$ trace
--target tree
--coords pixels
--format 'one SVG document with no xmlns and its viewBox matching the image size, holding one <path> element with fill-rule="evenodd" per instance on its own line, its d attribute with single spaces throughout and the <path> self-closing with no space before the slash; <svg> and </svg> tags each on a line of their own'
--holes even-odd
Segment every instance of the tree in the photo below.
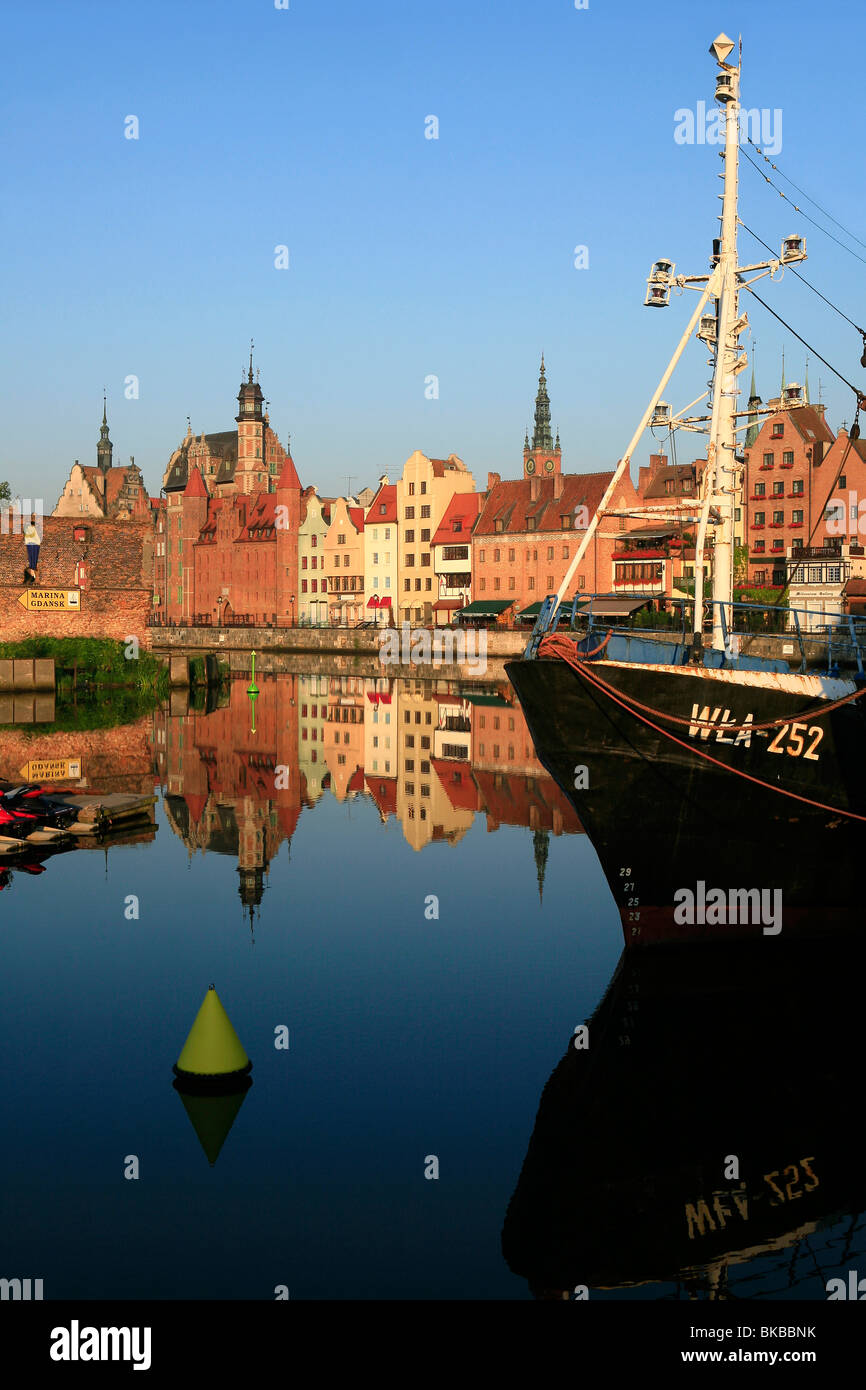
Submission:
<svg viewBox="0 0 866 1390">
<path fill-rule="evenodd" d="M 7 502 L 11 501 L 11 489 L 9 483 L 3 480 L 0 484 L 0 502 Z"/>
</svg>

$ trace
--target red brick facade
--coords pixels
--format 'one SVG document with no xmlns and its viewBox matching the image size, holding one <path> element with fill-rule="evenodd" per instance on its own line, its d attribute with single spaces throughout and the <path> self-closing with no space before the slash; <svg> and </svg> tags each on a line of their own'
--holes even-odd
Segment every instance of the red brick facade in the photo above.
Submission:
<svg viewBox="0 0 866 1390">
<path fill-rule="evenodd" d="M 143 647 L 150 647 L 151 631 L 147 624 L 152 608 L 152 586 L 154 533 L 150 519 L 141 522 L 47 517 L 42 520 L 43 534 L 37 572 L 37 588 L 79 592 L 79 611 L 32 611 L 20 604 L 19 597 L 27 592 L 23 582 L 26 553 L 22 534 L 0 533 L 0 637 L 8 642 L 38 635 L 57 637 L 80 636 L 124 640 L 135 635 Z"/>
</svg>

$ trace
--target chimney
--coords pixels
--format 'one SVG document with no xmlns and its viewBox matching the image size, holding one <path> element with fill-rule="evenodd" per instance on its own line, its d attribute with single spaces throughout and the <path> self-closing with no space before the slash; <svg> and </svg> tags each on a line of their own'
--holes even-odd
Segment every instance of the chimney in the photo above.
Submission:
<svg viewBox="0 0 866 1390">
<path fill-rule="evenodd" d="M 539 488 L 540 480 L 537 474 L 532 474 L 530 478 L 530 501 L 537 501 L 539 494 Z"/>
<path fill-rule="evenodd" d="M 650 476 L 654 477 L 660 469 L 667 467 L 668 463 L 668 457 L 664 454 L 651 454 L 649 462 L 650 472 Z"/>
<path fill-rule="evenodd" d="M 488 472 L 488 476 L 487 489 L 489 493 L 494 487 L 500 484 L 501 480 L 501 476 L 496 472 Z"/>
<path fill-rule="evenodd" d="M 555 500 L 561 497 L 563 490 L 563 476 L 561 472 L 555 472 L 553 478 L 553 496 Z"/>
</svg>

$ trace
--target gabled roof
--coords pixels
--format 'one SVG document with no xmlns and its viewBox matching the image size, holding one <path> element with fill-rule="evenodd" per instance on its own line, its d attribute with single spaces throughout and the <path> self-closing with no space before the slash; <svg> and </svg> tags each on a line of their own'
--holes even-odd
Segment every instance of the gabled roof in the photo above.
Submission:
<svg viewBox="0 0 866 1390">
<path fill-rule="evenodd" d="M 247 514 L 246 523 L 240 529 L 235 541 L 266 541 L 274 539 L 276 524 L 276 510 L 277 502 L 276 495 L 271 493 L 260 493 Z"/>
<path fill-rule="evenodd" d="M 376 494 L 367 511 L 365 520 L 367 524 L 380 523 L 397 523 L 397 489 L 396 484 L 383 484 Z"/>
<path fill-rule="evenodd" d="M 359 533 L 364 530 L 364 510 L 360 507 L 347 507 L 347 511 L 352 524 Z"/>
<path fill-rule="evenodd" d="M 433 536 L 432 545 L 466 541 L 470 538 L 473 526 L 479 514 L 483 501 L 482 494 L 474 493 L 455 493 L 448 505 L 439 526 Z M 454 529 L 455 520 L 461 523 L 459 530 Z"/>
</svg>

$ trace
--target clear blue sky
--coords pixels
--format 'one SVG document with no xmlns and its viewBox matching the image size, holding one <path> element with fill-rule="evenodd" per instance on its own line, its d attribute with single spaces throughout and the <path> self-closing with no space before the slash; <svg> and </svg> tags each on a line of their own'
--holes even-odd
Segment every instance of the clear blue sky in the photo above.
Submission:
<svg viewBox="0 0 866 1390">
<path fill-rule="evenodd" d="M 717 150 L 674 142 L 674 111 L 713 98 L 715 69 L 706 47 L 720 29 L 744 38 L 743 104 L 783 111 L 779 167 L 866 241 L 866 200 L 862 170 L 863 99 L 855 55 L 866 24 L 847 0 L 820 5 L 590 2 L 579 12 L 570 0 L 366 0 L 293 0 L 284 12 L 268 0 L 15 5 L 3 14 L 2 378 L 4 383 L 0 478 L 53 506 L 74 458 L 93 464 L 105 383 L 116 463 L 133 453 L 154 493 L 190 414 L 195 431 L 230 429 L 250 336 L 273 423 L 284 442 L 288 430 L 301 480 L 329 493 L 397 474 L 411 450 L 461 454 L 483 487 L 488 469 L 518 476 L 542 348 L 568 472 L 606 468 L 619 457 L 694 303 L 690 293 L 655 315 L 642 304 L 651 261 L 668 254 L 685 273 L 704 272 L 717 209 Z M 802 271 L 861 323 L 865 268 L 802 220 L 743 163 L 741 216 L 773 245 L 794 228 L 807 234 L 809 257 Z M 853 381 L 863 381 L 859 337 L 793 278 L 760 292 Z M 766 398 L 778 389 L 784 330 L 754 305 L 759 389 Z M 809 372 L 813 398 L 821 375 L 831 425 L 852 417 L 851 395 L 814 361 Z M 697 344 L 669 398 L 682 405 L 700 392 L 708 372 Z M 804 349 L 787 338 L 788 377 L 802 380 Z M 290 269 L 274 269 L 274 247 L 289 246 Z M 573 247 L 589 248 L 589 269 L 573 269 Z M 127 374 L 140 380 L 139 400 L 123 399 Z M 424 399 L 427 375 L 439 376 L 440 399 Z M 439 140 L 424 139 L 426 116 L 439 117 Z M 140 139 L 124 139 L 126 116 L 138 116 Z"/>
</svg>

